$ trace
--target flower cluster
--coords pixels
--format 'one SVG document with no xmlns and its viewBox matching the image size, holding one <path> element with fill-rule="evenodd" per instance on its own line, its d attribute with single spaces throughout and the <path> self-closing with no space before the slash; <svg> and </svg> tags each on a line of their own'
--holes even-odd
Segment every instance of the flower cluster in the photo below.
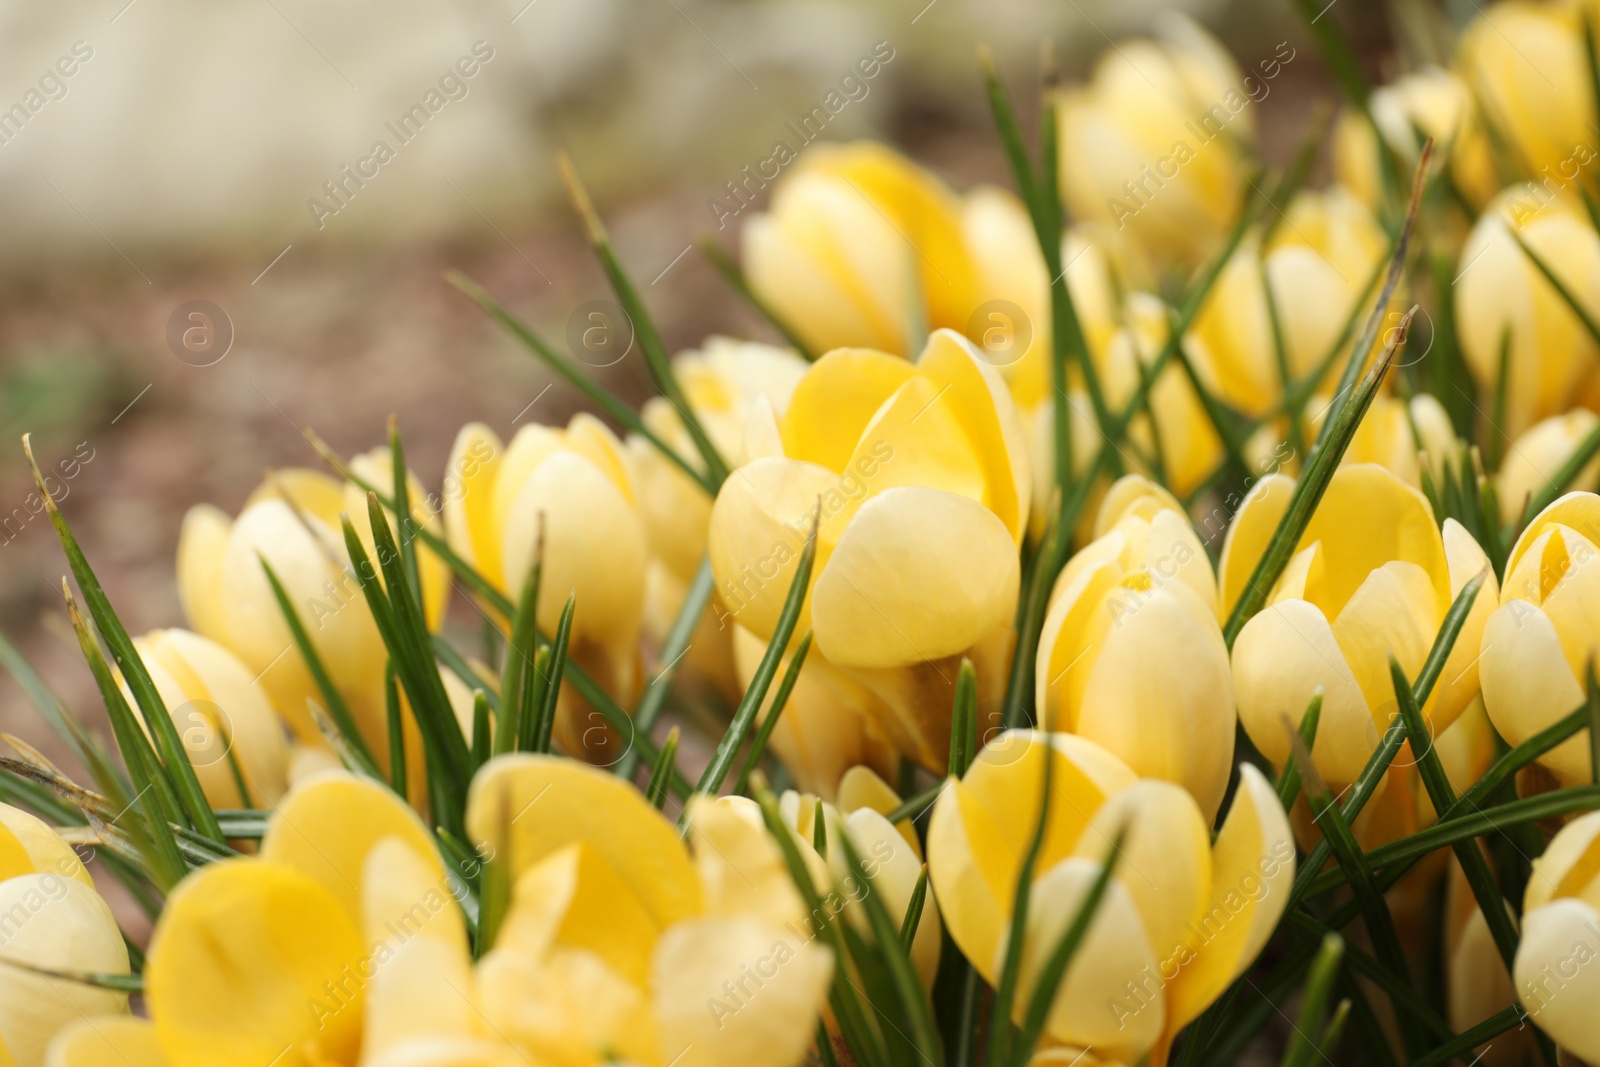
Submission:
<svg viewBox="0 0 1600 1067">
<path fill-rule="evenodd" d="M 40 477 L 75 582 L 67 610 L 104 703 L 114 749 L 6 654 L 89 779 L 81 783 L 17 737 L 0 775 L 0 1062 L 28 1066 L 310 1067 L 856 1065 L 1190 1064 L 1235 1058 L 1292 990 L 1304 989 L 1282 1062 L 1299 1066 L 1346 1048 L 1372 1062 L 1600 1060 L 1600 485 L 1600 177 L 1586 169 L 1600 69 L 1589 8 L 1517 1 L 1484 12 L 1461 36 L 1454 62 L 1368 87 L 1336 31 L 1321 34 L 1352 99 L 1332 126 L 1332 182 L 1308 189 L 1325 128 L 1281 171 L 1263 162 L 1253 118 L 1297 50 L 1287 43 L 1241 69 L 1217 41 L 1183 19 L 1105 54 L 1082 86 L 1046 85 L 1039 150 L 1031 153 L 995 71 L 985 78 L 1017 190 L 965 190 L 877 143 L 807 146 L 775 180 L 766 212 L 741 218 L 742 264 L 710 254 L 786 346 L 716 337 L 672 360 L 574 173 L 566 177 L 659 393 L 635 411 L 467 278 L 453 281 L 599 409 L 503 436 L 480 422 L 461 428 L 434 491 L 408 468 L 401 436 L 347 462 L 314 441 L 331 470 L 274 470 L 234 517 L 202 504 L 185 519 L 175 569 L 187 626 L 129 636 Z M 125 938 L 76 849 L 154 926 Z"/>
</svg>

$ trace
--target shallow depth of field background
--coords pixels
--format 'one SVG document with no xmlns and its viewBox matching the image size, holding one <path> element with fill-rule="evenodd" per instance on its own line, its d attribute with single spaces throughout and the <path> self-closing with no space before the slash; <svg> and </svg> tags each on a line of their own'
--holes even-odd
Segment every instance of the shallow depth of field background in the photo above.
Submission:
<svg viewBox="0 0 1600 1067">
<path fill-rule="evenodd" d="M 58 581 L 66 568 L 48 521 L 23 507 L 31 486 L 16 438 L 32 430 L 41 464 L 78 456 L 63 507 L 131 632 L 183 622 L 173 586 L 173 554 L 183 512 L 202 500 L 235 512 L 269 466 L 317 463 L 297 431 L 309 423 L 345 455 L 380 443 L 387 414 L 397 412 L 416 473 L 434 487 L 459 425 L 479 418 L 507 437 L 523 420 L 565 421 L 576 401 L 441 278 L 452 267 L 473 276 L 559 344 L 578 305 L 608 294 L 558 185 L 554 154 L 565 148 L 595 193 L 616 242 L 675 351 L 717 331 L 763 334 L 689 243 L 708 231 L 735 249 L 737 220 L 719 233 L 708 203 L 883 41 L 894 56 L 828 126 L 828 138 L 881 137 L 930 165 L 959 188 L 1005 177 L 977 78 L 974 44 L 988 42 L 1028 119 L 1041 39 L 1052 38 L 1073 79 L 1114 39 L 1139 32 L 1169 4 L 1099 0 L 351 0 L 335 5 L 296 0 L 100 0 L 68 4 L 0 0 L 0 117 L 47 79 L 45 102 L 0 149 L 0 521 L 0 624 L 80 712 L 98 703 L 63 614 Z M 1177 6 L 1202 20 L 1246 67 L 1288 38 L 1298 53 L 1252 113 L 1268 156 L 1287 157 L 1316 99 L 1334 91 L 1289 0 L 1205 0 Z M 209 300 L 225 310 L 235 334 L 226 357 L 204 368 L 179 360 L 168 343 L 168 320 L 189 300 Z M 1396 4 L 1337 0 L 1324 17 L 1339 19 L 1378 76 L 1386 72 Z M 408 144 L 385 130 L 479 42 L 493 54 Z M 396 156 L 319 227 L 306 203 L 383 138 Z M 0 728 L 45 739 L 9 678 L 0 682 Z M 606 372 L 613 387 L 637 400 L 648 387 L 642 368 L 628 358 Z M 70 78 L 47 77 L 76 48 L 81 60 Z"/>
</svg>

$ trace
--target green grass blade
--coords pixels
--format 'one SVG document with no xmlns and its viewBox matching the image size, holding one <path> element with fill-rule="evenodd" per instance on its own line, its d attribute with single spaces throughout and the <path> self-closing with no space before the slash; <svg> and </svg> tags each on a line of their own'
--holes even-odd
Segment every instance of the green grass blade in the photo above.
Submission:
<svg viewBox="0 0 1600 1067">
<path fill-rule="evenodd" d="M 977 752 L 977 693 L 975 669 L 970 659 L 963 656 L 956 684 L 952 722 L 951 745 L 947 772 L 948 776 L 959 778 L 964 776 Z"/>
<path fill-rule="evenodd" d="M 636 338 L 655 383 L 663 396 L 671 403 L 704 463 L 708 488 L 714 491 L 730 473 L 730 468 L 705 430 L 676 377 L 664 344 L 645 305 L 623 267 L 595 210 L 568 157 L 564 153 L 557 157 L 558 166 L 575 207 L 583 221 L 592 246 L 624 311 L 631 320 Z"/>
<path fill-rule="evenodd" d="M 782 713 L 796 684 L 812 644 L 812 633 L 809 629 L 799 641 L 774 698 L 769 711 L 757 730 L 733 790 L 735 795 L 746 795 L 751 775 L 759 763 Z"/>
<path fill-rule="evenodd" d="M 415 545 L 415 529 L 418 524 L 410 506 L 407 469 L 403 444 L 399 431 L 396 417 L 391 415 L 388 421 L 388 440 L 391 458 L 394 508 L 393 513 L 398 530 L 397 537 L 403 569 L 414 596 L 417 610 L 425 615 L 426 609 L 423 603 L 423 592 Z"/>
<path fill-rule="evenodd" d="M 650 734 L 664 707 L 668 693 L 712 595 L 715 578 L 708 558 L 703 558 L 685 594 L 684 600 L 662 643 L 659 659 L 664 665 L 647 686 L 636 706 L 632 717 L 639 733 Z M 617 776 L 632 779 L 638 758 L 635 750 L 631 748 L 616 765 Z"/>
<path fill-rule="evenodd" d="M 1312 966 L 1299 1012 L 1298 1021 L 1293 1027 L 1284 1056 L 1280 1062 L 1281 1067 L 1309 1067 L 1317 1047 L 1310 1036 L 1320 1030 L 1319 1024 L 1331 996 L 1342 961 L 1344 942 L 1336 933 L 1329 933 L 1324 939 Z"/>
<path fill-rule="evenodd" d="M 812 527 L 768 646 L 736 710 L 728 730 L 719 741 L 709 763 L 695 788 L 696 792 L 714 794 L 719 790 L 751 728 L 757 713 L 777 672 L 796 625 L 808 592 L 817 548 L 817 530 L 821 515 L 820 500 L 813 516 Z"/>
<path fill-rule="evenodd" d="M 921 868 L 900 927 L 899 939 L 903 948 L 909 952 L 913 943 L 925 905 L 928 882 L 928 869 L 925 862 Z"/>
<path fill-rule="evenodd" d="M 549 653 L 547 665 L 541 671 L 543 678 L 540 684 L 540 699 L 534 724 L 531 750 L 540 753 L 549 753 L 562 680 L 567 662 L 575 608 L 576 593 L 572 592 L 565 603 Z"/>
<path fill-rule="evenodd" d="M 1506 232 L 1510 234 L 1523 253 L 1552 287 L 1596 343 L 1600 343 L 1600 324 L 1546 260 L 1527 243 L 1515 227 L 1506 227 Z"/>
<path fill-rule="evenodd" d="M 669 732 L 652 772 L 645 791 L 645 797 L 659 810 L 663 809 L 668 794 L 672 768 L 674 767 L 680 739 L 680 729 L 675 725 Z"/>
<path fill-rule="evenodd" d="M 1300 791 L 1302 773 L 1296 754 L 1292 751 L 1279 778 L 1276 791 L 1281 804 L 1286 812 L 1291 812 Z M 1313 752 L 1324 696 L 1323 686 L 1317 686 L 1302 718 L 1298 732 L 1304 751 Z M 1293 729 L 1285 719 L 1284 726 L 1293 734 Z"/>
<path fill-rule="evenodd" d="M 1492 1041 L 1495 1037 L 1524 1025 L 1531 1017 L 1520 1004 L 1513 1004 L 1462 1033 L 1452 1040 L 1433 1049 L 1414 1060 L 1408 1067 L 1436 1067 L 1459 1057 L 1471 1060 L 1470 1053 L 1479 1046 Z"/>
<path fill-rule="evenodd" d="M 407 796 L 408 781 L 404 729 L 397 677 L 391 660 L 385 667 L 385 703 L 390 763 L 390 779 L 393 790 L 402 797 Z"/>
<path fill-rule="evenodd" d="M 1524 509 L 1522 523 L 1523 527 L 1569 489 L 1577 479 L 1587 464 L 1600 454 L 1600 421 L 1595 426 L 1578 445 L 1573 453 L 1551 477 L 1546 480 L 1541 488 L 1530 497 Z"/>
<path fill-rule="evenodd" d="M 492 757 L 490 714 L 490 710 L 485 691 L 479 689 L 473 691 L 473 733 L 470 741 L 471 745 L 472 765 L 474 774 Z"/>
<path fill-rule="evenodd" d="M 149 673 L 54 500 L 33 457 L 30 438 L 23 435 L 24 450 L 38 490 L 92 618 L 139 709 L 163 763 L 171 775 L 172 785 L 188 821 L 217 844 L 223 841 L 214 816 L 169 713 Z"/>
<path fill-rule="evenodd" d="M 533 670 L 538 650 L 537 604 L 542 580 L 544 547 L 544 515 L 538 517 L 533 558 L 523 581 L 504 660 L 497 710 L 497 732 L 493 748 L 496 754 L 504 754 L 523 747 L 524 739 L 531 746 L 532 719 L 537 709 L 527 705 L 528 671 Z"/>
</svg>

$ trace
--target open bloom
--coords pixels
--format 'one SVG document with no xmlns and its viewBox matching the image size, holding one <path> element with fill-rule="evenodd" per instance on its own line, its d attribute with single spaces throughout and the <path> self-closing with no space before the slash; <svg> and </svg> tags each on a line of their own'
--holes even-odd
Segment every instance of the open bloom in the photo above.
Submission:
<svg viewBox="0 0 1600 1067">
<path fill-rule="evenodd" d="M 1462 249 L 1455 291 L 1455 310 L 1463 356 L 1483 390 L 1492 395 L 1500 378 L 1503 351 L 1507 362 L 1506 432 L 1516 436 L 1540 419 L 1567 411 L 1577 402 L 1593 396 L 1600 374 L 1596 369 L 1600 348 L 1566 300 L 1512 237 L 1513 231 L 1539 256 L 1592 318 L 1600 318 L 1600 237 L 1575 203 L 1552 194 L 1547 201 L 1531 197 L 1515 185 L 1500 195 L 1479 219 Z"/>
<path fill-rule="evenodd" d="M 1519 537 L 1509 557 L 1497 608 L 1482 631 L 1480 668 L 1485 706 L 1498 732 L 1514 746 L 1576 709 L 1584 700 L 1583 673 L 1600 644 L 1600 495 L 1576 491 L 1560 498 L 1535 517 Z M 1539 762 L 1567 786 L 1591 780 L 1588 733 L 1581 732 L 1542 756 Z"/>
<path fill-rule="evenodd" d="M 752 424 L 745 443 L 750 460 L 727 478 L 714 505 L 708 550 L 727 614 L 762 639 L 770 641 L 814 519 L 820 520 L 812 589 L 794 633 L 813 628 L 817 653 L 879 695 L 885 713 L 880 725 L 899 750 L 929 768 L 944 767 L 948 757 L 950 708 L 961 656 L 971 656 L 978 670 L 981 709 L 993 708 L 1003 683 L 1019 580 L 1018 547 L 1027 525 L 1030 484 L 1020 422 L 999 374 L 957 333 L 936 331 L 916 363 L 866 349 L 836 349 L 812 366 L 796 389 L 782 423 Z"/>
<path fill-rule="evenodd" d="M 1495 483 L 1503 523 L 1519 522 L 1532 496 L 1544 491 L 1600 421 L 1600 416 L 1584 408 L 1577 408 L 1563 415 L 1550 416 L 1531 427 L 1509 446 L 1495 475 Z M 1585 464 L 1572 484 L 1573 488 L 1592 491 L 1600 486 L 1600 457 Z"/>
<path fill-rule="evenodd" d="M 568 654 L 624 706 L 630 706 L 639 683 L 639 637 L 645 602 L 647 547 L 636 491 L 624 445 L 595 417 L 579 413 L 564 430 L 536 424 L 525 425 L 506 446 L 489 427 L 475 422 L 462 428 L 452 450 L 445 479 L 444 512 L 451 548 L 515 602 L 543 536 L 543 565 L 537 610 L 538 625 L 546 634 L 553 634 L 569 595 L 577 594 Z M 602 760 L 620 755 L 620 741 L 598 713 L 587 708 L 564 686 L 555 723 L 555 737 L 568 752 Z"/>
<path fill-rule="evenodd" d="M 1600 998 L 1600 877 L 1600 812 L 1591 812 L 1571 821 L 1553 838 L 1542 856 L 1535 860 L 1525 893 L 1521 937 L 1513 964 L 1517 997 L 1537 1025 L 1563 1047 L 1589 1063 L 1600 1058 L 1600 1020 L 1593 1009 Z"/>
<path fill-rule="evenodd" d="M 587 1067 L 616 1059 L 652 1067 L 718 1067 L 757 1063 L 794 1067 L 809 1047 L 832 974 L 832 954 L 820 942 L 755 803 L 745 798 L 696 798 L 688 812 L 689 847 L 668 820 L 622 779 L 570 760 L 521 754 L 496 758 L 475 778 L 469 799 L 468 832 L 507 866 L 513 882 L 511 909 L 491 951 L 478 967 L 482 1009 L 496 1032 L 540 1061 Z"/>
<path fill-rule="evenodd" d="M 1171 783 L 1141 778 L 1105 749 L 1082 737 L 1011 730 L 984 747 L 964 778 L 949 780 L 932 813 L 927 844 L 931 884 L 938 894 L 943 920 L 957 946 L 985 979 L 995 984 L 1003 967 L 1017 881 L 1040 811 L 1045 759 L 1053 760 L 1044 844 L 1035 869 L 1016 1009 L 1018 1020 L 1031 998 L 1040 968 L 1076 913 L 1103 866 L 1117 832 L 1127 830 L 1112 880 L 1053 1001 L 1046 1024 L 1047 1037 L 1104 1063 L 1164 1063 L 1172 1039 L 1254 961 L 1283 914 L 1295 868 L 1295 847 L 1286 817 L 1266 779 L 1250 764 L 1240 765 L 1241 782 L 1216 841 L 1189 793 Z"/>
<path fill-rule="evenodd" d="M 372 750 L 386 761 L 388 747 L 383 678 L 388 655 L 365 602 L 341 529 L 340 514 L 348 514 L 376 568 L 366 495 L 342 481 L 309 469 L 276 470 L 251 496 L 235 520 L 208 504 L 192 508 L 185 518 L 178 548 L 178 588 L 184 611 L 194 631 L 228 649 L 243 662 L 302 741 L 317 746 L 324 742 L 306 702 L 324 700 L 297 648 L 261 563 L 264 558 L 278 576 L 300 621 Z M 448 569 L 431 551 L 418 544 L 418 562 L 427 621 L 435 628 L 442 622 L 448 590 Z M 384 489 L 393 484 L 388 450 L 382 448 L 355 458 L 350 465 L 359 476 Z M 413 524 L 439 531 L 434 508 L 414 479 L 408 488 Z"/>
<path fill-rule="evenodd" d="M 274 805 L 287 789 L 288 751 L 281 720 L 245 665 L 225 648 L 197 634 L 181 629 L 156 630 L 135 640 L 135 646 L 173 720 L 208 802 L 215 808 L 247 808 Z"/>
<path fill-rule="evenodd" d="M 1280 767 L 1291 750 L 1284 720 L 1297 727 L 1318 685 L 1325 691 L 1312 756 L 1321 775 L 1333 784 L 1354 782 L 1397 712 L 1389 659 L 1391 652 L 1410 679 L 1416 676 L 1458 591 L 1487 567 L 1487 557 L 1468 532 L 1451 518 L 1439 529 L 1426 497 L 1380 466 L 1360 464 L 1341 467 L 1333 476 L 1287 567 L 1267 596 L 1265 606 L 1244 625 L 1233 647 L 1232 667 L 1241 723 L 1257 748 Z M 1219 570 L 1222 605 L 1229 612 L 1241 595 L 1289 501 L 1294 480 L 1274 474 L 1257 483 L 1246 498 L 1225 542 Z M 1478 693 L 1478 641 L 1499 592 L 1490 571 L 1422 713 L 1435 736 L 1449 728 Z"/>
<path fill-rule="evenodd" d="M 16 807 L 0 803 L 0 960 L 54 971 L 122 975 L 131 973 L 127 948 L 109 907 L 96 891 L 92 879 L 71 846 L 43 822 Z M 6 1064 L 18 1067 L 43 1067 L 47 1047 L 56 1033 L 85 1015 L 127 1013 L 127 994 L 36 973 L 0 961 L 0 1056 Z"/>
<path fill-rule="evenodd" d="M 1068 561 L 1057 580 L 1040 638 L 1035 676 L 1041 726 L 1086 737 L 1110 750 L 1141 776 L 1173 781 L 1188 789 L 1209 822 L 1219 809 L 1232 770 L 1236 720 L 1228 656 L 1218 621 L 1218 591 L 1208 556 L 1181 506 L 1166 491 L 1134 474 L 1113 485 L 1096 519 L 1098 538 Z"/>
<path fill-rule="evenodd" d="M 1060 176 L 1065 203 L 1073 216 L 1129 230 L 1155 261 L 1196 263 L 1220 242 L 1238 212 L 1245 173 L 1239 143 L 1252 141 L 1254 125 L 1238 68 L 1222 46 L 1192 21 L 1173 16 L 1161 24 L 1158 38 L 1123 41 L 1100 57 L 1088 84 L 1065 93 L 1059 109 Z"/>
<path fill-rule="evenodd" d="M 1205 343 L 1196 360 L 1196 371 L 1213 395 L 1250 416 L 1264 417 L 1279 409 L 1285 393 L 1285 374 L 1297 390 L 1337 380 L 1354 333 L 1337 352 L 1334 346 L 1386 255 L 1387 239 L 1367 208 L 1342 188 L 1336 187 L 1324 192 L 1306 191 L 1297 196 L 1264 250 L 1256 236 L 1249 236 L 1226 264 L 1196 318 L 1193 332 Z M 1280 363 L 1272 316 L 1275 308 L 1285 357 Z"/>
<path fill-rule="evenodd" d="M 1470 86 L 1494 131 L 1509 143 L 1509 156 L 1536 182 L 1554 179 L 1558 186 L 1577 177 L 1576 168 L 1567 173 L 1575 152 L 1591 143 L 1595 109 L 1591 93 L 1576 91 L 1574 87 L 1588 85 L 1589 71 L 1583 36 L 1582 4 L 1545 4 L 1513 0 L 1481 10 L 1459 40 L 1455 62 L 1463 80 Z"/>
<path fill-rule="evenodd" d="M 775 188 L 769 211 L 751 218 L 743 230 L 745 270 L 751 285 L 790 328 L 796 331 L 815 352 L 853 345 L 909 356 L 917 340 L 909 334 L 914 319 L 925 321 L 928 327 L 964 330 L 976 304 L 974 270 L 963 241 L 960 200 L 943 182 L 890 149 L 869 141 L 844 145 L 818 145 L 809 149 Z"/>
<path fill-rule="evenodd" d="M 1469 86 L 1456 74 L 1433 66 L 1404 75 L 1390 84 L 1373 89 L 1369 102 L 1371 118 L 1356 110 L 1343 110 L 1335 127 L 1333 146 L 1334 172 L 1339 182 L 1372 209 L 1379 205 L 1383 189 L 1381 149 L 1393 153 L 1407 176 L 1416 168 L 1423 137 L 1431 137 L 1450 168 L 1450 178 L 1472 204 L 1482 206 L 1499 188 L 1490 141 L 1474 106 Z M 1374 133 L 1374 123 L 1383 143 Z"/>
</svg>

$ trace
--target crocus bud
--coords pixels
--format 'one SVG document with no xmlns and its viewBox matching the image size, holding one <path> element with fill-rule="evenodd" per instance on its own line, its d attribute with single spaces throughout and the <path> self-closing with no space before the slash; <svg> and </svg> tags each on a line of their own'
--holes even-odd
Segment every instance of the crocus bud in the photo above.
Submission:
<svg viewBox="0 0 1600 1067">
<path fill-rule="evenodd" d="M 1508 447 L 1495 480 L 1502 521 L 1509 524 L 1520 521 L 1529 502 L 1535 495 L 1544 492 L 1563 467 L 1600 422 L 1600 418 L 1587 409 L 1577 408 L 1563 415 L 1551 416 L 1532 426 Z M 1582 468 L 1569 487 L 1579 490 L 1594 490 L 1600 482 L 1600 458 L 1595 458 Z"/>
<path fill-rule="evenodd" d="M 934 808 L 927 839 L 930 880 L 951 938 L 981 976 L 994 985 L 1004 962 L 1018 878 L 1044 795 L 1050 803 L 1040 861 L 1033 874 L 1015 1015 L 1019 1021 L 1029 1003 L 1042 965 L 1083 903 L 1119 833 L 1124 833 L 1115 872 L 1048 1012 L 1045 1030 L 1050 1040 L 1087 1050 L 1100 1062 L 1163 1062 L 1174 1036 L 1228 988 L 1259 954 L 1284 911 L 1295 870 L 1295 846 L 1284 811 L 1263 775 L 1250 764 L 1241 765 L 1239 786 L 1215 843 L 1200 810 L 1186 791 L 1171 783 L 1139 778 L 1112 754 L 1084 737 L 1009 730 L 986 745 L 963 778 L 949 780 Z M 1053 762 L 1049 793 L 1044 793 L 1046 758 Z"/>
<path fill-rule="evenodd" d="M 1550 193 L 1544 200 L 1515 185 L 1501 194 L 1478 220 L 1462 250 L 1455 289 L 1455 315 L 1463 355 L 1484 393 L 1493 396 L 1500 378 L 1503 352 L 1506 360 L 1505 432 L 1517 436 L 1539 419 L 1567 411 L 1595 383 L 1599 347 L 1566 300 L 1513 238 L 1513 231 L 1538 255 L 1592 318 L 1600 318 L 1600 239 L 1578 205 Z"/>
<path fill-rule="evenodd" d="M 1130 231 L 1155 262 L 1197 263 L 1219 244 L 1237 215 L 1245 173 L 1240 144 L 1253 141 L 1254 119 L 1240 90 L 1241 73 L 1223 46 L 1189 19 L 1170 17 L 1160 25 L 1158 38 L 1124 41 L 1102 55 L 1088 83 L 1064 94 L 1059 107 L 1061 184 L 1070 215 Z"/>
<path fill-rule="evenodd" d="M 873 142 L 812 146 L 777 184 L 767 213 L 752 217 L 743 230 L 745 270 L 750 283 L 779 317 L 817 353 L 843 346 L 861 346 L 910 357 L 916 340 L 907 335 L 914 317 L 911 300 L 921 300 L 929 328 L 964 329 L 975 306 L 973 271 L 962 238 L 959 200 L 940 180 L 893 151 Z"/>
<path fill-rule="evenodd" d="M 1517 1001 L 1510 973 L 1458 862 L 1451 856 L 1446 887 L 1443 939 L 1447 1001 L 1447 1020 L 1454 1031 L 1464 1033 Z M 1525 1028 L 1519 1028 L 1473 1050 L 1487 1067 L 1515 1067 L 1532 1061 L 1533 1035 Z M 1514 917 L 1506 904 L 1507 915 Z"/>
<path fill-rule="evenodd" d="M 1570 822 L 1553 838 L 1542 856 L 1535 860 L 1525 893 L 1522 928 L 1513 970 L 1517 997 L 1536 1025 L 1561 1046 L 1588 1063 L 1600 1060 L 1600 1020 L 1593 1011 L 1600 994 L 1600 879 L 1594 873 L 1600 864 L 1600 812 L 1590 812 Z"/>
<path fill-rule="evenodd" d="M 1383 195 L 1383 162 L 1374 124 L 1382 138 L 1382 148 L 1392 154 L 1405 177 L 1416 168 L 1423 138 L 1433 138 L 1436 155 L 1446 153 L 1451 180 L 1472 204 L 1482 206 L 1499 188 L 1490 141 L 1475 110 L 1469 88 L 1457 75 L 1437 67 L 1426 67 L 1373 90 L 1369 100 L 1371 119 L 1356 110 L 1342 111 L 1334 130 L 1333 161 L 1336 179 L 1370 208 L 1377 208 Z"/>
<path fill-rule="evenodd" d="M 148 670 L 175 725 L 206 798 L 213 808 L 272 807 L 286 791 L 289 755 L 282 722 L 244 664 L 228 650 L 214 642 L 184 629 L 156 630 L 135 641 L 135 648 Z"/>
<path fill-rule="evenodd" d="M 1509 557 L 1497 608 L 1482 632 L 1480 672 L 1486 709 L 1498 732 L 1513 746 L 1521 743 L 1577 708 L 1584 701 L 1584 675 L 1591 659 L 1600 651 L 1600 628 L 1595 625 L 1595 608 L 1600 599 L 1600 495 L 1576 491 L 1560 498 L 1535 517 L 1520 535 Z M 1567 786 L 1591 780 L 1588 734 L 1584 730 L 1543 755 L 1539 762 Z"/>
<path fill-rule="evenodd" d="M 1097 526 L 1102 535 L 1070 559 L 1057 580 L 1040 640 L 1035 675 L 1041 726 L 1086 737 L 1113 752 L 1141 776 L 1176 782 L 1188 789 L 1209 823 L 1215 817 L 1231 774 L 1236 721 L 1228 655 L 1218 620 L 1218 593 L 1208 556 L 1181 506 L 1166 491 L 1133 474 L 1114 484 L 1101 508 Z"/>
<path fill-rule="evenodd" d="M 834 350 L 811 367 L 796 389 L 781 425 L 766 432 L 775 452 L 745 464 L 725 481 L 712 512 L 709 552 L 726 613 L 761 639 L 770 641 L 814 520 L 820 522 L 812 588 L 794 634 L 813 628 L 817 653 L 876 693 L 887 713 L 880 726 L 902 752 L 931 769 L 946 766 L 954 685 L 962 656 L 972 656 L 978 671 L 981 709 L 998 706 L 1019 582 L 1018 547 L 1028 520 L 1030 483 L 1020 421 L 1000 376 L 957 333 L 936 331 L 917 363 L 865 349 Z"/>
<path fill-rule="evenodd" d="M 1426 497 L 1380 466 L 1360 464 L 1341 467 L 1333 476 L 1292 557 L 1258 613 L 1243 626 L 1233 647 L 1232 666 L 1241 724 L 1260 751 L 1280 767 L 1291 751 L 1284 720 L 1296 728 L 1318 686 L 1324 693 L 1312 757 L 1324 780 L 1342 785 L 1354 782 L 1397 713 L 1389 655 L 1414 680 L 1457 593 L 1471 578 L 1488 574 L 1422 713 L 1435 737 L 1450 726 L 1478 693 L 1478 642 L 1499 592 L 1482 549 L 1454 519 L 1445 520 L 1442 535 Z M 1289 501 L 1294 480 L 1273 474 L 1252 488 L 1227 536 L 1219 568 L 1222 605 L 1229 612 L 1241 595 Z"/>
<path fill-rule="evenodd" d="M 17 963 L 56 972 L 81 972 L 123 976 L 130 974 L 129 956 L 117 923 L 73 849 L 42 821 L 10 805 L 0 804 L 0 957 L 10 962 L 0 968 L 0 1048 L 17 1067 L 43 1067 L 47 1048 L 57 1033 L 84 1016 L 127 1014 L 127 994 L 28 971 Z"/>
<path fill-rule="evenodd" d="M 535 424 L 522 427 L 507 446 L 486 426 L 473 422 L 459 432 L 447 469 L 444 513 L 451 547 L 508 597 L 517 598 L 543 536 L 543 564 L 536 619 L 542 631 L 553 636 L 569 594 L 577 594 L 568 654 L 624 706 L 631 706 L 638 685 L 639 641 L 646 586 L 647 539 L 627 456 L 621 442 L 597 418 L 579 413 L 564 430 Z M 558 705 L 554 736 L 569 753 L 614 760 L 621 752 L 621 741 L 596 711 L 585 708 L 567 686 Z"/>
</svg>

